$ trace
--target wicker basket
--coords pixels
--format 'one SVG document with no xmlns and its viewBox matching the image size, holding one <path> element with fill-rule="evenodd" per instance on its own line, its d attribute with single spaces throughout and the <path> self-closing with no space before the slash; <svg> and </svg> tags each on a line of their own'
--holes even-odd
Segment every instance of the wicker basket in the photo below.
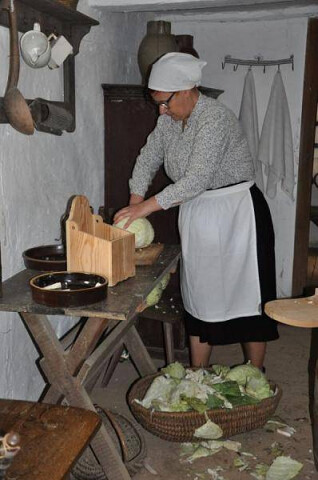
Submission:
<svg viewBox="0 0 318 480">
<path fill-rule="evenodd" d="M 153 374 L 145 377 L 137 381 L 133 386 L 128 395 L 128 402 L 133 414 L 139 423 L 147 430 L 157 436 L 166 440 L 177 442 L 194 442 L 199 440 L 193 436 L 196 429 L 206 422 L 205 415 L 195 411 L 183 412 L 160 412 L 148 410 L 133 400 L 135 399 L 142 400 L 147 390 L 154 378 L 161 374 Z M 232 409 L 218 409 L 208 410 L 206 413 L 211 420 L 222 428 L 223 432 L 223 437 L 227 438 L 237 434 L 258 428 L 263 426 L 276 409 L 282 394 L 281 389 L 276 385 L 270 384 L 276 393 L 273 397 L 267 398 L 255 405 L 249 405 L 239 406 Z"/>
<path fill-rule="evenodd" d="M 71 8 L 76 10 L 77 6 L 79 0 L 55 0 L 59 3 L 65 6 L 66 7 Z"/>
</svg>

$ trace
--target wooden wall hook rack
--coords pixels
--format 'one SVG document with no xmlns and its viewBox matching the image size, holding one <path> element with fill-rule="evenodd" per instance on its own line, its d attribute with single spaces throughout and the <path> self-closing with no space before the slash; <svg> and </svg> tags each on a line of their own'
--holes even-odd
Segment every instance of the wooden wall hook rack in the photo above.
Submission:
<svg viewBox="0 0 318 480">
<path fill-rule="evenodd" d="M 53 33 L 56 35 L 62 35 L 73 45 L 73 54 L 68 56 L 63 65 L 64 100 L 50 103 L 56 103 L 57 106 L 65 108 L 73 117 L 73 121 L 65 130 L 72 133 L 75 129 L 75 55 L 79 52 L 79 48 L 82 38 L 90 31 L 91 27 L 99 24 L 99 22 L 71 8 L 67 7 L 55 0 L 15 0 L 15 6 L 17 13 L 18 27 L 19 31 L 23 33 L 32 29 L 35 22 L 40 23 L 42 31 L 47 35 Z M 6 10 L 8 8 L 9 0 L 0 0 L 0 25 L 8 28 L 8 16 Z M 8 123 L 3 106 L 3 96 L 0 99 L 0 123 Z M 42 130 L 49 133 L 60 134 L 63 132 L 56 129 L 47 128 Z M 34 99 L 27 99 L 27 103 L 31 103 Z"/>
</svg>

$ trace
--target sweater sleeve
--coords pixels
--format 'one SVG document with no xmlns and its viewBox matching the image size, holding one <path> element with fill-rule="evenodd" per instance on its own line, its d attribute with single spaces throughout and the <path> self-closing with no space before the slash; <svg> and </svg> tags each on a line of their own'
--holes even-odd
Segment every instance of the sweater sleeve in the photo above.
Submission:
<svg viewBox="0 0 318 480">
<path fill-rule="evenodd" d="M 221 168 L 223 159 L 230 140 L 230 133 L 226 118 L 220 117 L 216 119 L 206 118 L 200 125 L 196 133 L 189 162 L 184 174 L 180 179 L 173 184 L 167 186 L 166 188 L 156 195 L 156 200 L 163 209 L 167 209 L 173 206 L 178 205 L 198 195 L 209 188 L 211 184 L 211 180 L 217 169 Z"/>
<path fill-rule="evenodd" d="M 158 123 L 154 130 L 148 136 L 146 144 L 141 150 L 136 160 L 131 179 L 129 181 L 130 192 L 144 197 L 156 173 L 162 164 L 164 156 L 164 151 L 161 128 Z"/>
</svg>

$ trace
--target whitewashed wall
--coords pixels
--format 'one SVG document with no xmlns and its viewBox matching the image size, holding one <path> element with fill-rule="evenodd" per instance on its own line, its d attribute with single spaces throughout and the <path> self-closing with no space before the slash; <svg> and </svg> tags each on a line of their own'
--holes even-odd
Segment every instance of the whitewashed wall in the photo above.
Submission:
<svg viewBox="0 0 318 480">
<path fill-rule="evenodd" d="M 103 204 L 103 168 L 104 146 L 103 103 L 102 83 L 139 83 L 140 78 L 136 60 L 138 45 L 145 31 L 146 14 L 121 14 L 103 15 L 96 10 L 89 10 L 84 1 L 79 3 L 78 9 L 100 21 L 100 26 L 92 28 L 90 33 L 83 38 L 76 60 L 76 91 L 77 127 L 73 134 L 65 133 L 60 137 L 37 132 L 31 137 L 24 136 L 7 125 L 0 125 L 0 235 L 2 246 L 3 279 L 7 278 L 23 268 L 21 253 L 29 247 L 55 242 L 59 237 L 59 219 L 65 209 L 68 198 L 73 194 L 85 194 L 96 210 Z M 2 314 L 0 319 L 0 397 L 28 399 L 37 399 L 43 387 L 42 379 L 34 363 L 37 353 L 17 314 Z M 22 63 L 19 89 L 28 98 L 41 97 L 58 100 L 63 98 L 62 83 L 62 71 L 34 70 Z M 0 91 L 4 93 L 7 73 L 8 30 L 0 27 L 0 73 Z M 51 319 L 60 333 L 64 331 L 70 319 Z"/>
<path fill-rule="evenodd" d="M 101 25 L 93 28 L 83 40 L 76 61 L 76 91 L 77 127 L 75 132 L 58 137 L 36 132 L 34 136 L 27 138 L 6 125 L 0 125 L 0 236 L 2 247 L 3 278 L 7 278 L 23 267 L 21 254 L 26 248 L 52 242 L 59 237 L 59 218 L 64 211 L 68 198 L 74 193 L 87 195 L 96 210 L 103 202 L 103 157 L 104 153 L 103 98 L 101 83 L 140 83 L 136 59 L 138 46 L 146 31 L 147 20 L 156 19 L 155 14 L 105 14 L 87 7 L 85 0 L 80 0 L 78 9 L 100 21 Z M 245 71 L 240 68 L 235 74 L 228 65 L 223 72 L 220 63 L 226 54 L 245 58 L 260 54 L 267 58 L 280 58 L 295 54 L 295 72 L 288 67 L 281 67 L 290 105 L 294 136 L 295 162 L 297 166 L 306 27 L 307 21 L 305 17 L 276 20 L 260 20 L 246 15 L 237 22 L 228 17 L 217 18 L 209 16 L 193 17 L 186 16 L 170 17 L 174 34 L 186 33 L 194 35 L 196 48 L 208 64 L 204 72 L 204 85 L 226 90 L 220 99 L 238 113 Z M 43 387 L 43 382 L 34 363 L 37 353 L 17 314 L 0 314 L 0 396 L 10 398 L 37 399 Z M 290 294 L 294 230 L 295 205 L 280 191 L 277 198 L 270 203 L 274 219 L 277 238 L 277 256 L 279 293 L 284 296 Z M 37 96 L 56 100 L 62 98 L 62 71 L 33 70 L 22 64 L 19 88 L 28 99 Z M 275 69 L 270 69 L 264 74 L 255 68 L 255 74 L 260 126 L 261 128 Z M 4 92 L 7 74 L 6 55 L 2 54 L 0 62 L 0 91 Z M 8 52 L 8 30 L 0 27 L 0 52 Z M 60 333 L 64 331 L 70 319 L 54 318 L 53 322 Z"/>
<path fill-rule="evenodd" d="M 214 15 L 159 17 L 172 22 L 172 32 L 176 34 L 190 34 L 194 36 L 194 46 L 202 58 L 209 63 L 203 70 L 203 85 L 225 90 L 219 99 L 227 105 L 238 115 L 242 96 L 245 75 L 248 67 L 241 66 L 235 73 L 232 65 L 226 65 L 223 71 L 221 65 L 225 55 L 230 55 L 234 58 L 251 59 L 261 54 L 265 60 L 287 58 L 293 53 L 295 60 L 295 68 L 293 72 L 290 65 L 280 66 L 289 104 L 293 134 L 295 170 L 295 182 L 297 178 L 302 94 L 303 87 L 304 58 L 307 30 L 307 18 L 303 16 L 296 16 L 294 11 L 285 11 L 283 15 L 275 14 L 280 20 L 268 19 L 265 12 L 250 14 L 222 14 Z M 268 199 L 273 218 L 276 237 L 276 252 L 278 295 L 284 297 L 291 294 L 296 203 L 279 189 L 276 197 L 273 201 Z M 255 80 L 259 119 L 259 132 L 261 130 L 273 80 L 277 67 L 268 67 L 264 75 L 262 67 L 254 67 L 253 71 Z"/>
</svg>

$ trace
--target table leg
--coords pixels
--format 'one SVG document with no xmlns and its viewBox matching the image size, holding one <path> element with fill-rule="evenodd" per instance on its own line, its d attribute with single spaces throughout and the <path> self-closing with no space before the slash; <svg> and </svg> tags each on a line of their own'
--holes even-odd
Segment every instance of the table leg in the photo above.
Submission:
<svg viewBox="0 0 318 480">
<path fill-rule="evenodd" d="M 139 334 L 134 326 L 132 326 L 123 338 L 123 341 L 140 375 L 143 376 L 150 374 L 156 373 L 157 369 L 155 365 L 141 339 Z"/>
<path fill-rule="evenodd" d="M 48 380 L 55 389 L 65 396 L 70 405 L 95 411 L 94 405 L 86 391 L 77 378 L 72 375 L 67 366 L 63 349 L 49 321 L 46 316 L 23 313 L 21 315 L 25 322 L 27 327 L 40 351 L 46 360 Z M 94 451 L 106 475 L 108 480 L 130 480 L 130 476 L 113 442 L 104 425 L 102 425 L 99 431 L 95 436 L 91 444 Z M 95 319 L 97 327 L 99 319 Z"/>
<path fill-rule="evenodd" d="M 316 362 L 315 375 L 315 385 L 314 389 L 313 408 L 313 453 L 316 470 L 318 470 L 318 369 L 317 364 Z"/>
<path fill-rule="evenodd" d="M 73 344 L 71 348 L 68 352 L 64 352 L 64 356 L 66 360 L 67 367 L 71 374 L 75 376 L 82 364 L 84 359 L 93 351 L 100 337 L 105 330 L 109 322 L 107 319 L 83 318 L 85 323 L 79 335 L 73 339 Z M 41 402 L 56 404 L 61 402 L 62 398 L 61 394 L 51 385 L 41 398 Z M 40 360 L 40 365 L 47 377 L 48 375 L 46 359 L 44 358 Z M 60 345 L 64 345 L 64 341 L 59 341 Z"/>
<path fill-rule="evenodd" d="M 163 327 L 164 339 L 165 349 L 167 364 L 173 363 L 175 360 L 174 350 L 173 331 L 173 326 L 171 323 L 167 322 L 163 322 Z"/>
<path fill-rule="evenodd" d="M 122 344 L 113 354 L 109 362 L 106 370 L 103 374 L 100 379 L 100 384 L 99 382 L 100 387 L 104 387 L 105 388 L 108 384 L 116 367 L 120 360 L 124 347 Z"/>
</svg>

